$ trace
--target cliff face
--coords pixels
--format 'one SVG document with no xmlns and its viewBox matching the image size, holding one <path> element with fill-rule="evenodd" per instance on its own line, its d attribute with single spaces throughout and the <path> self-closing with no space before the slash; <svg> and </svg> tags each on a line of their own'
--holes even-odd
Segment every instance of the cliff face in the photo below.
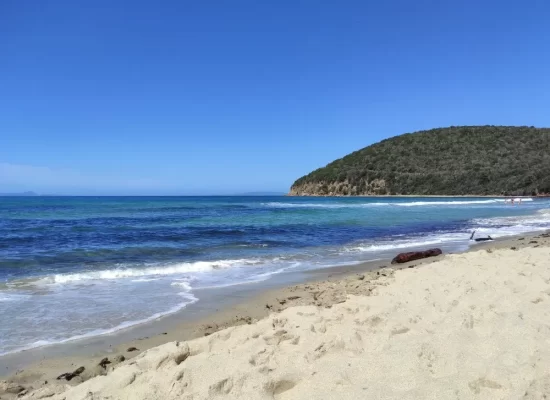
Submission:
<svg viewBox="0 0 550 400">
<path fill-rule="evenodd" d="M 346 180 L 342 182 L 311 182 L 291 187 L 289 195 L 294 196 L 346 196 L 369 195 L 383 195 L 388 194 L 384 180 L 378 179 L 371 182 L 363 182 L 358 185 L 354 185 Z"/>
<path fill-rule="evenodd" d="M 397 136 L 356 151 L 300 178 L 292 185 L 289 194 L 299 196 L 406 195 L 536 195 L 550 192 L 550 129 L 528 127 L 474 126 L 435 129 Z"/>
</svg>

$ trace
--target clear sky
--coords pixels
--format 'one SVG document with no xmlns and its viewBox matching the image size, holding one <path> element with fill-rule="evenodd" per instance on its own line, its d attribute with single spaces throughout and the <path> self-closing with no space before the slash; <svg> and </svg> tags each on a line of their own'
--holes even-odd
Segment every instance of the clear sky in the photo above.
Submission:
<svg viewBox="0 0 550 400">
<path fill-rule="evenodd" d="M 43 193 L 74 194 L 224 194 L 251 191 L 286 191 L 296 178 L 335 159 L 387 137 L 418 130 L 445 126 L 482 124 L 550 126 L 550 1 L 421 0 L 359 1 L 278 0 L 190 1 L 29 1 L 5 0 L 0 1 L 0 192 L 31 190 Z"/>
</svg>

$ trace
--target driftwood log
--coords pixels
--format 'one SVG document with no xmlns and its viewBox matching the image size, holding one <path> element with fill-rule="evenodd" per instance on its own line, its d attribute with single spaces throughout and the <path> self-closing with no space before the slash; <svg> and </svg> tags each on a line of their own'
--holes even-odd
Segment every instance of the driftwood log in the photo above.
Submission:
<svg viewBox="0 0 550 400">
<path fill-rule="evenodd" d="M 392 264 L 400 263 L 404 263 L 425 258 L 437 256 L 442 254 L 442 250 L 438 248 L 433 248 L 435 249 L 431 249 L 424 251 L 420 251 L 401 253 L 396 256 L 392 261 Z"/>
</svg>

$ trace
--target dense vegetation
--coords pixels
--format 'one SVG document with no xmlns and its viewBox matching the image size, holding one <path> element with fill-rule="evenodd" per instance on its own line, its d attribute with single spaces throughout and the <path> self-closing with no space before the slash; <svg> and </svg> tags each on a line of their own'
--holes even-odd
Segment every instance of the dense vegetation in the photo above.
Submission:
<svg viewBox="0 0 550 400">
<path fill-rule="evenodd" d="M 383 194 L 420 195 L 531 195 L 550 193 L 550 129 L 528 127 L 480 126 L 465 126 L 444 128 L 405 134 L 385 140 L 352 153 L 304 176 L 294 183 L 290 193 L 296 195 L 358 195 Z"/>
</svg>

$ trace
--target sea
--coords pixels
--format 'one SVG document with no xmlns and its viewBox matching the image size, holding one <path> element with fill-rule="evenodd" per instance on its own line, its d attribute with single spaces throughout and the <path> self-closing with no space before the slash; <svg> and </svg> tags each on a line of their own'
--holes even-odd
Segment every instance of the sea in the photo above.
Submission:
<svg viewBox="0 0 550 400">
<path fill-rule="evenodd" d="M 479 237 L 488 235 L 498 238 L 550 228 L 550 199 L 525 199 L 512 205 L 499 198 L 383 198 L 303 198 L 275 197 L 0 197 L 0 355 L 113 332 L 182 311 L 190 304 L 201 301 L 201 289 L 242 285 L 269 280 L 275 275 L 390 258 L 402 251 L 438 247 L 445 252 L 460 252 L 476 244 L 468 239 L 474 229 Z"/>
</svg>

